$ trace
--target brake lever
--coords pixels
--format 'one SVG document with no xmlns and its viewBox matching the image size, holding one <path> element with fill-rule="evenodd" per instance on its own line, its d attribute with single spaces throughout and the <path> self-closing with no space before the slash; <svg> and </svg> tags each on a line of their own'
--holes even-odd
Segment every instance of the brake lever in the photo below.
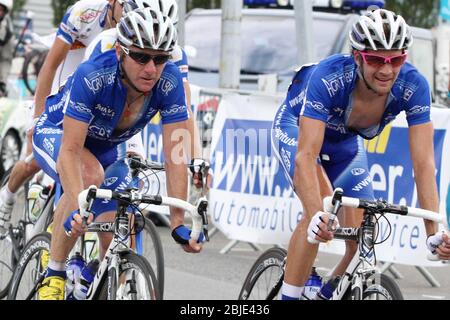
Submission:
<svg viewBox="0 0 450 320">
<path fill-rule="evenodd" d="M 208 228 L 208 220 L 206 212 L 207 212 L 208 201 L 204 199 L 202 200 L 200 200 L 200 202 L 198 206 L 198 212 L 202 219 L 202 230 L 204 234 L 206 241 L 210 242 L 209 241 Z"/>
</svg>

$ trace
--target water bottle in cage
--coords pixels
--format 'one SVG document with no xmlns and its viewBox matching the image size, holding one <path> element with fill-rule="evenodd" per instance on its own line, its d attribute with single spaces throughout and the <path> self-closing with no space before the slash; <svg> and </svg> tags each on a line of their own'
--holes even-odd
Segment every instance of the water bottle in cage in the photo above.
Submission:
<svg viewBox="0 0 450 320">
<path fill-rule="evenodd" d="M 90 286 L 98 269 L 99 265 L 99 260 L 95 259 L 89 262 L 81 271 L 80 279 L 75 285 L 73 295 L 76 300 L 85 300 Z"/>
<path fill-rule="evenodd" d="M 36 222 L 40 216 L 43 208 L 48 197 L 50 189 L 49 187 L 44 187 L 38 183 L 34 183 L 30 185 L 27 196 L 28 205 L 29 213 L 29 218 L 32 223 Z"/>
<path fill-rule="evenodd" d="M 310 300 L 314 299 L 321 288 L 322 284 L 322 280 L 320 276 L 317 273 L 315 267 L 313 267 L 312 270 L 311 274 L 308 280 L 305 285 L 303 294 L 302 295 L 305 300 Z"/>
<path fill-rule="evenodd" d="M 66 272 L 67 276 L 66 283 L 66 300 L 78 300 L 74 295 L 75 288 L 80 281 L 81 275 L 82 270 L 86 265 L 84 260 L 80 253 L 76 252 L 68 261 L 66 265 Z"/>
<path fill-rule="evenodd" d="M 331 278 L 322 286 L 322 287 L 315 297 L 315 300 L 330 300 L 333 295 L 333 293 L 336 288 L 337 287 L 340 280 L 339 276 Z"/>
</svg>

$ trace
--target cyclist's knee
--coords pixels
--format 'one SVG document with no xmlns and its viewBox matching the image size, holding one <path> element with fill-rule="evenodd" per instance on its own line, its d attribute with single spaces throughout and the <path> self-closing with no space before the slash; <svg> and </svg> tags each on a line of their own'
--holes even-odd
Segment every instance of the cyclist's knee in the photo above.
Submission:
<svg viewBox="0 0 450 320">
<path fill-rule="evenodd" d="M 104 179 L 104 171 L 100 164 L 96 163 L 99 165 L 84 165 L 82 169 L 82 175 L 85 189 L 91 185 L 93 185 L 100 186 Z"/>
<path fill-rule="evenodd" d="M 32 175 L 37 173 L 40 169 L 40 168 L 36 160 L 34 160 L 29 163 L 25 163 L 25 169 L 28 175 Z"/>
</svg>

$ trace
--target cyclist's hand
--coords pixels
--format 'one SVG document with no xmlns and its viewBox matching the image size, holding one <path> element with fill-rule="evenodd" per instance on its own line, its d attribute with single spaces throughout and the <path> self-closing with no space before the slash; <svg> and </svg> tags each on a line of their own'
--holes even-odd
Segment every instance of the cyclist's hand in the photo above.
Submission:
<svg viewBox="0 0 450 320">
<path fill-rule="evenodd" d="M 312 244 L 316 244 L 320 242 L 326 242 L 332 240 L 334 236 L 334 233 L 339 226 L 338 218 L 334 216 L 334 220 L 332 230 L 329 231 L 327 225 L 331 214 L 320 211 L 318 211 L 313 217 L 310 222 L 308 228 L 307 232 L 307 236 L 308 242 Z"/>
<path fill-rule="evenodd" d="M 196 241 L 192 239 L 190 239 L 191 230 L 185 226 L 183 225 L 179 225 L 179 226 L 172 230 L 172 236 L 176 242 L 180 244 L 182 247 L 184 251 L 191 253 L 197 253 L 201 251 L 202 249 L 202 243 L 203 243 L 205 239 L 203 233 L 201 233 L 198 240 Z"/>
<path fill-rule="evenodd" d="M 208 189 L 210 188 L 212 180 L 213 172 L 210 166 L 209 162 L 206 161 L 202 159 L 195 158 L 191 160 L 190 170 L 192 174 L 193 182 L 194 186 L 197 188 L 203 188 L 204 186 Z M 206 166 L 207 175 L 205 179 L 204 175 L 204 170 L 201 170 L 205 168 Z"/>
<path fill-rule="evenodd" d="M 448 235 L 446 233 L 442 232 L 438 232 L 433 235 L 428 236 L 428 237 L 426 241 L 427 248 L 429 249 L 432 254 L 438 255 L 438 257 L 442 260 L 450 260 L 450 239 Z"/>
<path fill-rule="evenodd" d="M 67 235 L 73 237 L 77 237 L 87 232 L 87 226 L 83 226 L 83 220 L 80 214 L 78 209 L 72 212 L 66 220 L 64 224 L 64 228 Z M 94 217 L 92 213 L 90 213 L 86 225 L 90 224 L 94 219 Z"/>
</svg>

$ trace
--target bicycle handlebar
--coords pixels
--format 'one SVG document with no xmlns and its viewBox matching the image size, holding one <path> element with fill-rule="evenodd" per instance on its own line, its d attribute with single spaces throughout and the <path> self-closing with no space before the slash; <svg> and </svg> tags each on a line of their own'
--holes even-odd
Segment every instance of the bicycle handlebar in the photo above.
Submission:
<svg viewBox="0 0 450 320">
<path fill-rule="evenodd" d="M 165 205 L 179 208 L 188 212 L 191 216 L 193 224 L 190 238 L 197 241 L 202 231 L 203 231 L 206 240 L 209 241 L 208 230 L 208 222 L 206 213 L 208 202 L 205 197 L 200 198 L 195 206 L 188 202 L 177 198 L 155 195 L 147 195 L 135 190 L 127 191 L 114 191 L 106 189 L 99 189 L 95 186 L 90 186 L 89 188 L 82 191 L 78 197 L 78 202 L 80 210 L 80 214 L 84 221 L 87 221 L 92 203 L 96 199 L 116 200 L 140 205 L 144 204 Z"/>
<path fill-rule="evenodd" d="M 366 200 L 349 197 L 341 197 L 336 199 L 336 193 L 332 196 L 324 197 L 323 203 L 324 211 L 335 215 L 337 212 L 335 204 L 337 199 L 340 203 L 340 206 L 345 206 L 355 208 L 359 208 L 371 210 L 377 213 L 389 213 L 415 217 L 433 221 L 442 224 L 448 235 L 449 231 L 449 227 L 446 216 L 443 214 L 424 209 L 401 205 L 391 204 L 383 200 Z M 427 259 L 433 261 L 439 261 L 438 256 L 433 254 L 431 252 L 427 254 Z"/>
</svg>

